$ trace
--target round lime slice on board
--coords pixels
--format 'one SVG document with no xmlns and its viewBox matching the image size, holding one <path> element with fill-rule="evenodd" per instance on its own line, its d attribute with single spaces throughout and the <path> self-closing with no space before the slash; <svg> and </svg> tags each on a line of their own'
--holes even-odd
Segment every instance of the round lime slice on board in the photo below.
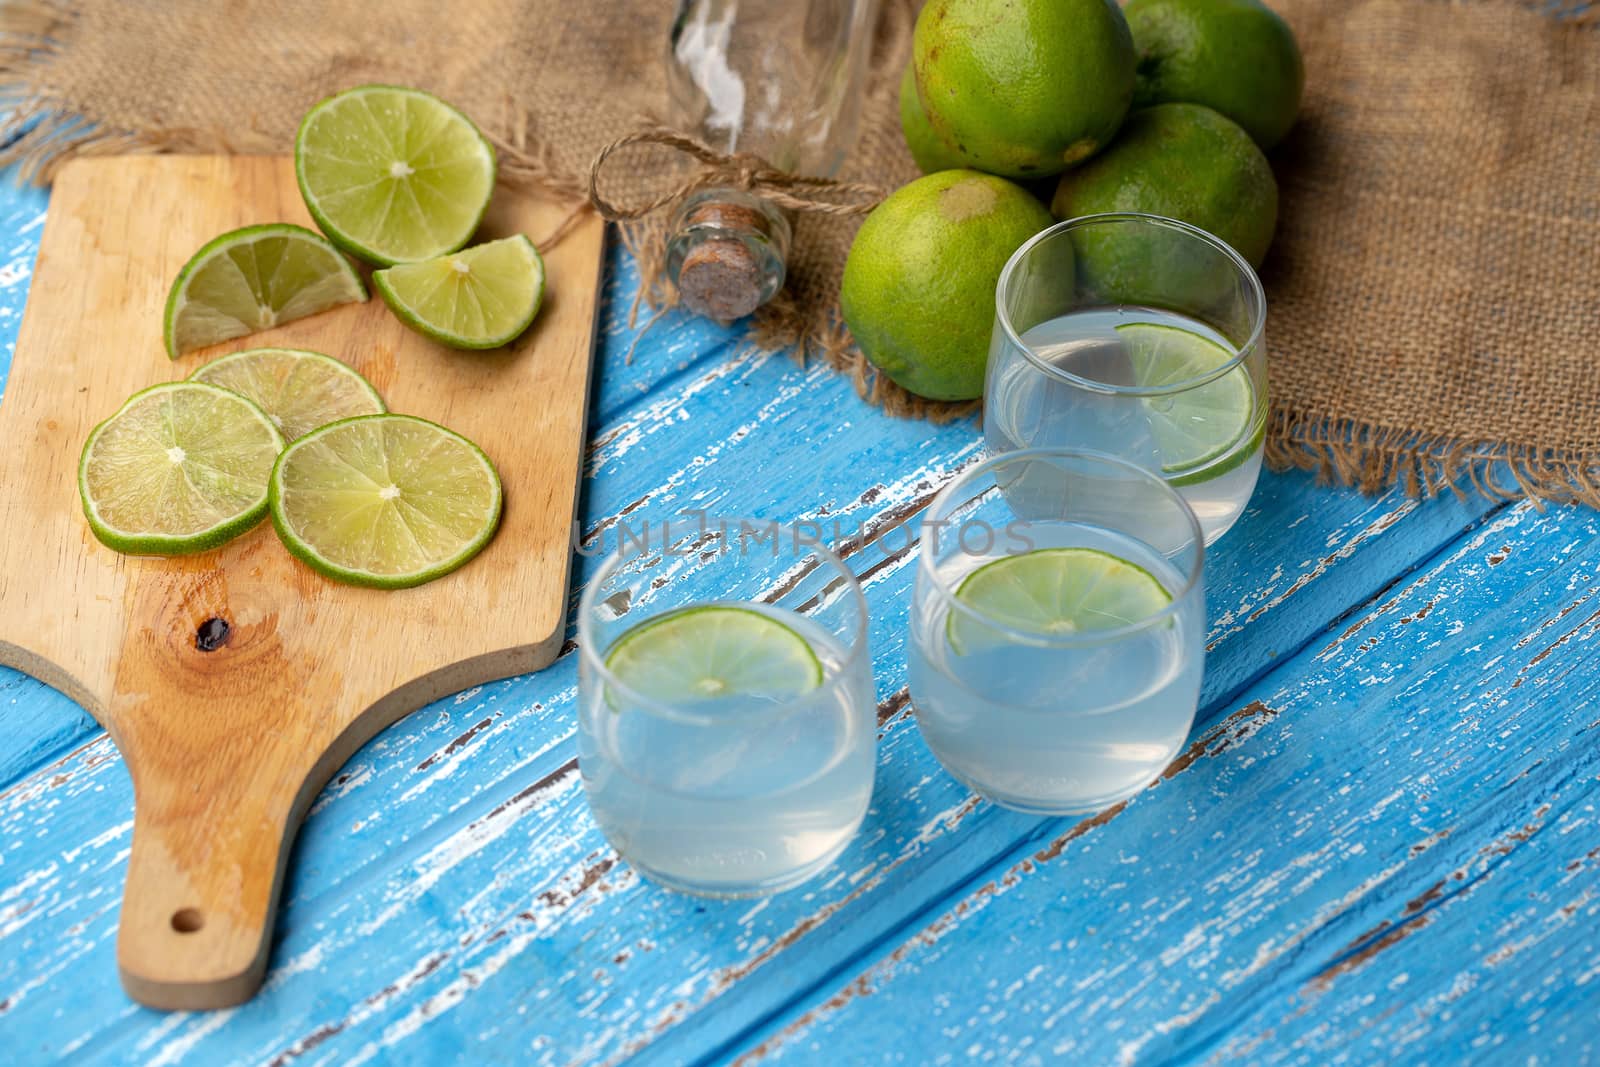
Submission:
<svg viewBox="0 0 1600 1067">
<path fill-rule="evenodd" d="M 421 262 L 398 265 L 373 273 L 374 286 L 387 304 L 408 326 L 447 346 L 465 349 L 486 349 L 508 344 L 528 328 L 541 306 L 545 276 L 543 261 L 533 243 L 519 234 Z"/>
<path fill-rule="evenodd" d="M 1151 617 L 1171 603 L 1171 594 L 1150 571 L 1110 553 L 1088 548 L 1052 548 L 1035 550 L 994 560 L 967 574 L 955 593 L 957 599 L 989 619 L 1013 629 L 1049 637 L 1119 628 Z M 982 620 L 951 611 L 946 629 L 952 648 L 958 655 L 1005 642 L 1005 636 Z"/>
<path fill-rule="evenodd" d="M 278 534 L 291 553 L 324 576 L 348 583 L 383 588 L 408 588 L 435 579 L 463 565 L 485 546 L 498 527 L 503 501 L 501 481 L 489 458 L 467 438 L 429 421 L 408 415 L 384 414 L 353 417 L 319 428 L 291 443 L 280 456 L 269 481 L 270 514 Z"/>
<path fill-rule="evenodd" d="M 476 231 L 493 191 L 496 167 L 494 149 L 463 113 L 424 91 L 371 84 L 341 92 L 318 103 L 303 117 L 295 143 L 296 176 L 303 198 L 316 223 L 340 247 L 373 264 L 388 265 L 425 259 L 462 248 Z"/>
<path fill-rule="evenodd" d="M 101 542 L 118 551 L 146 555 L 180 555 L 212 549 L 254 526 L 267 511 L 267 481 L 284 443 L 279 431 L 257 405 L 235 393 L 202 383 L 174 382 L 155 386 L 135 394 L 113 415 L 90 431 L 80 458 L 78 481 L 84 510 L 92 531 Z"/>
<path fill-rule="evenodd" d="M 1165 476 L 1193 472 L 1224 455 L 1249 432 L 1256 415 L 1254 393 L 1246 367 L 1241 364 L 1208 383 L 1181 392 L 1161 394 L 1143 398 Z M 1156 389 L 1201 377 L 1236 358 L 1234 352 L 1203 335 L 1177 327 L 1153 323 L 1129 323 L 1116 327 L 1116 335 L 1128 352 L 1135 384 Z M 1204 471 L 1207 480 L 1225 471 Z"/>
<path fill-rule="evenodd" d="M 822 665 L 809 643 L 792 628 L 767 615 L 748 608 L 708 605 L 674 611 L 626 631 L 606 655 L 606 667 L 625 685 L 639 694 L 664 703 L 679 704 L 729 697 L 784 700 L 820 687 L 824 675 Z"/>
<path fill-rule="evenodd" d="M 174 359 L 189 351 L 260 331 L 347 303 L 365 301 L 368 294 L 353 265 L 322 236 L 292 224 L 266 224 L 226 232 L 203 246 L 181 269 L 170 290 L 164 313 L 164 337 L 168 355 Z"/>
<path fill-rule="evenodd" d="M 346 364 L 322 353 L 286 348 L 259 348 L 240 351 L 203 365 L 190 376 L 191 381 L 202 381 L 237 393 L 258 404 L 289 442 L 321 426 L 347 417 L 381 413 L 387 410 L 378 392 L 365 378 Z"/>
</svg>

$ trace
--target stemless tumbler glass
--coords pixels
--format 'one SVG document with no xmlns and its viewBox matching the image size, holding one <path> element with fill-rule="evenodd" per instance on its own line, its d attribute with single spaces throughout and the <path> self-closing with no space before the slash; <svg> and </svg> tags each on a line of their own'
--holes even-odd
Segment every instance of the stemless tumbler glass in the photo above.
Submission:
<svg viewBox="0 0 1600 1067">
<path fill-rule="evenodd" d="M 1030 446 L 1086 448 L 1120 456 L 1158 471 L 1184 496 L 1200 520 L 1208 544 L 1226 532 L 1241 514 L 1258 480 L 1267 411 L 1264 293 L 1253 268 L 1225 242 L 1186 223 L 1151 215 L 1125 213 L 1084 216 L 1052 226 L 1020 247 L 1005 266 L 997 288 L 997 312 L 987 376 L 984 411 L 986 442 L 992 455 Z"/>
<path fill-rule="evenodd" d="M 711 897 L 755 896 L 792 887 L 832 863 L 853 836 L 867 811 L 874 778 L 875 700 L 867 646 L 865 601 L 854 577 L 837 556 L 795 528 L 755 519 L 670 527 L 685 536 L 673 541 L 667 526 L 645 528 L 644 539 L 619 536 L 619 548 L 601 567 L 581 598 L 578 626 L 580 653 L 579 766 L 593 816 L 614 848 L 644 876 L 669 887 Z"/>
<path fill-rule="evenodd" d="M 1096 811 L 1136 792 L 1159 774 L 1182 747 L 1196 711 L 1204 653 L 1203 539 L 1194 514 L 1179 494 L 1154 472 L 1108 454 L 1032 448 L 990 458 L 964 473 L 936 497 L 925 517 L 909 634 L 910 693 L 921 732 L 940 763 L 960 781 L 1003 806 L 1040 815 Z"/>
</svg>

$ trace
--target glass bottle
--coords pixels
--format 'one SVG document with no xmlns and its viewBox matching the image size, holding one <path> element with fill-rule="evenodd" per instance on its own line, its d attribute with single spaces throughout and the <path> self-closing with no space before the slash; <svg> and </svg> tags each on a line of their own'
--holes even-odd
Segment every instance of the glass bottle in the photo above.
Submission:
<svg viewBox="0 0 1600 1067">
<path fill-rule="evenodd" d="M 807 176 L 832 177 L 856 138 L 879 0 L 681 0 L 669 42 L 667 79 L 676 123 L 721 153 L 753 153 L 780 170 Z M 783 284 L 791 236 L 790 223 L 782 211 L 759 195 L 735 188 L 711 187 L 689 195 L 676 211 L 668 231 L 667 267 L 685 305 L 699 314 L 726 321 L 744 317 L 772 298 Z"/>
</svg>

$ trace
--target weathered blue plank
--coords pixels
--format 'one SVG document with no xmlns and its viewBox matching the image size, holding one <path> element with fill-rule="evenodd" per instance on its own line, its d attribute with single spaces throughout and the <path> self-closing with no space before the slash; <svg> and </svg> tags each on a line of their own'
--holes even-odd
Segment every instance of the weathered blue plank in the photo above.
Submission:
<svg viewBox="0 0 1600 1067">
<path fill-rule="evenodd" d="M 670 312 L 652 323 L 647 308 L 635 314 L 632 305 L 640 277 L 634 261 L 614 240 L 608 248 L 597 344 L 610 358 L 597 364 L 592 382 L 591 427 L 614 424 L 615 415 L 674 378 L 682 377 L 725 357 L 728 352 L 743 343 L 743 331 L 680 312 Z"/>
<path fill-rule="evenodd" d="M 802 1062 L 846 1039 L 864 1059 L 917 1062 L 918 1035 L 938 1032 L 942 1048 L 1028 1062 L 1198 1062 L 1247 1056 L 1257 1062 L 1581 1063 L 1600 1056 L 1600 928 L 1600 838 L 1592 786 L 1600 772 L 1599 724 L 1600 528 L 1593 513 L 1516 507 L 1458 544 L 1326 642 L 1309 646 L 1239 698 L 1237 711 L 1198 740 L 1174 773 L 1128 804 L 1007 857 L 913 928 L 879 946 L 875 959 L 770 1024 L 749 1057 Z"/>
<path fill-rule="evenodd" d="M 94 720 L 76 704 L 58 692 L 30 677 L 6 668 L 0 668 L 0 721 L 6 733 L 6 744 L 0 751 L 0 789 L 101 732 Z"/>
</svg>

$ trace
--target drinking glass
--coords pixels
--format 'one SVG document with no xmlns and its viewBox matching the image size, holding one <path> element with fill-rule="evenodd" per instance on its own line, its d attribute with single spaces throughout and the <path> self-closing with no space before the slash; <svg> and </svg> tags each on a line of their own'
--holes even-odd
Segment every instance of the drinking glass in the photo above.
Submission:
<svg viewBox="0 0 1600 1067">
<path fill-rule="evenodd" d="M 909 638 L 910 693 L 922 736 L 945 769 L 966 785 L 1003 806 L 1035 814 L 1071 814 L 1097 811 L 1142 789 L 1166 767 L 1184 743 L 1196 710 L 1204 655 L 1203 539 L 1200 525 L 1182 496 L 1158 475 L 1129 461 L 1096 452 L 1030 448 L 989 458 L 964 473 L 937 495 L 924 519 Z"/>
<path fill-rule="evenodd" d="M 845 848 L 867 812 L 875 772 L 875 698 L 867 648 L 866 605 L 856 580 L 838 557 L 797 528 L 753 519 L 711 523 L 645 526 L 645 536 L 623 535 L 580 599 L 579 768 L 593 815 L 612 846 L 643 875 L 667 887 L 710 897 L 756 896 L 792 887 L 828 866 Z"/>
<path fill-rule="evenodd" d="M 1013 253 L 1000 277 L 984 404 L 985 440 L 991 455 L 1029 447 L 1085 447 L 1125 458 L 1159 472 L 1182 494 L 1200 520 L 1208 545 L 1228 530 L 1241 514 L 1258 480 L 1268 408 L 1264 295 L 1257 274 L 1235 250 L 1209 233 L 1176 220 L 1134 212 L 1072 218 L 1043 231 Z"/>
</svg>

